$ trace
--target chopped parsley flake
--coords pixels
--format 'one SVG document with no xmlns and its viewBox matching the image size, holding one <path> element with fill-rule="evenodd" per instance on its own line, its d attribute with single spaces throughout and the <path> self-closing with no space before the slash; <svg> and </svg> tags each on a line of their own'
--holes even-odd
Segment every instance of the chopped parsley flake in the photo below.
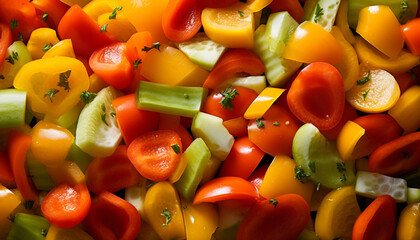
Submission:
<svg viewBox="0 0 420 240">
<path fill-rule="evenodd" d="M 275 199 L 270 199 L 269 202 L 271 204 L 275 206 L 273 207 L 277 207 L 278 203 L 279 202 Z"/>
<path fill-rule="evenodd" d="M 122 10 L 122 6 L 118 6 L 120 7 L 115 8 L 111 14 L 110 13 L 109 19 L 112 20 L 110 19 L 115 19 L 117 14 L 117 11 L 121 11 Z"/>
<path fill-rule="evenodd" d="M 363 85 L 371 80 L 371 73 L 369 70 L 368 73 L 366 77 L 362 78 L 362 79 L 357 81 L 357 85 Z"/>
<path fill-rule="evenodd" d="M 178 154 L 181 152 L 180 147 L 178 144 L 172 144 L 171 147 L 177 155 Z"/>
<path fill-rule="evenodd" d="M 343 174 L 340 178 L 341 183 L 342 182 L 346 182 L 347 178 L 345 174 Z"/>
<path fill-rule="evenodd" d="M 160 212 L 160 215 L 165 217 L 165 223 L 162 224 L 163 227 L 164 225 L 164 227 L 168 225 L 172 219 L 171 214 L 166 207 L 165 210 L 164 208 L 161 214 Z"/>
<path fill-rule="evenodd" d="M 41 231 L 41 235 L 44 236 L 46 236 L 48 232 L 48 230 L 46 229 L 42 229 Z"/>
<path fill-rule="evenodd" d="M 245 15 L 243 11 L 238 11 L 240 17 L 243 18 Z"/>
<path fill-rule="evenodd" d="M 48 17 L 48 13 L 44 13 L 42 16 L 43 21 L 46 22 L 47 22 Z"/>
<path fill-rule="evenodd" d="M 406 0 L 402 0 L 401 5 L 400 3 L 400 7 L 403 11 L 404 10 L 409 8 L 409 6 Z"/>
<path fill-rule="evenodd" d="M 23 35 L 21 31 L 20 33 L 19 31 L 18 38 L 20 41 L 25 41 L 23 39 Z"/>
<path fill-rule="evenodd" d="M 106 118 L 107 114 L 106 113 L 102 113 L 104 114 L 101 114 L 101 118 L 104 123 L 108 126 L 109 126 L 108 121 L 107 123 Z"/>
<path fill-rule="evenodd" d="M 362 94 L 363 98 L 363 101 L 366 101 L 366 98 L 370 90 L 369 88 L 367 91 Z"/>
<path fill-rule="evenodd" d="M 406 73 L 410 75 L 412 79 L 416 79 L 417 77 L 417 75 L 413 72 L 410 71 Z"/>
<path fill-rule="evenodd" d="M 133 68 L 135 71 L 142 62 L 141 59 L 138 59 L 134 61 L 133 64 Z"/>
<path fill-rule="evenodd" d="M 315 23 L 317 23 L 324 14 L 323 9 L 323 7 L 322 9 L 319 3 L 316 6 L 314 20 Z"/>
<path fill-rule="evenodd" d="M 25 209 L 29 210 L 32 209 L 33 205 L 34 205 L 34 201 L 32 200 L 27 200 L 29 201 L 25 201 L 24 204 Z"/>
<path fill-rule="evenodd" d="M 58 81 L 57 86 L 65 88 L 63 89 L 67 91 L 71 90 L 70 89 L 69 84 L 68 78 L 69 79 L 71 72 L 71 70 L 66 70 L 68 71 L 59 74 L 59 83 Z"/>
<path fill-rule="evenodd" d="M 49 97 L 49 98 L 52 104 L 53 100 L 53 99 L 55 96 L 59 91 L 60 90 L 52 88 L 48 90 L 47 90 L 45 94 L 44 93 L 44 97 Z"/>
<path fill-rule="evenodd" d="M 221 93 L 223 97 L 222 98 L 219 102 L 224 109 L 233 109 L 234 107 L 233 103 L 232 102 L 235 98 L 235 97 L 239 95 L 238 91 L 230 86 L 227 87 L 227 88 L 220 92 Z"/>
<path fill-rule="evenodd" d="M 17 20 L 13 19 L 12 19 L 10 24 L 12 32 L 19 24 L 19 22 Z"/>
<path fill-rule="evenodd" d="M 0 79 L 3 79 L 1 80 L 5 79 L 4 75 L 0 75 Z"/>
<path fill-rule="evenodd" d="M 263 122 L 262 123 L 262 119 L 257 119 L 255 120 L 257 124 L 258 129 L 259 128 L 264 128 L 265 126 Z"/>
<path fill-rule="evenodd" d="M 305 170 L 301 167 L 296 166 L 294 169 L 295 175 L 295 177 L 293 177 L 303 183 L 308 182 L 308 178 L 312 175 L 310 174 L 305 172 Z"/>
<path fill-rule="evenodd" d="M 277 121 L 276 121 L 272 124 L 275 126 L 279 126 L 281 124 Z"/>
<path fill-rule="evenodd" d="M 316 168 L 315 161 L 310 161 L 308 164 L 308 166 L 313 173 L 315 173 L 316 172 Z"/>
<path fill-rule="evenodd" d="M 112 118 L 116 117 L 116 113 L 115 112 L 111 112 L 110 115 Z"/>
<path fill-rule="evenodd" d="M 5 60 L 6 60 L 11 64 L 13 65 L 15 63 L 15 59 L 17 62 L 19 59 L 18 53 L 13 51 L 12 50 L 12 54 L 8 56 Z"/>
<path fill-rule="evenodd" d="M 106 110 L 106 108 L 104 103 L 102 103 L 101 105 L 101 109 L 104 113 Z"/>
<path fill-rule="evenodd" d="M 189 95 L 185 93 L 183 95 L 185 99 L 189 99 Z"/>
<path fill-rule="evenodd" d="M 160 46 L 162 45 L 158 42 L 152 43 L 152 46 L 150 47 L 144 46 L 142 50 L 143 51 L 147 52 L 153 49 L 158 49 L 156 50 L 160 51 Z"/>
<path fill-rule="evenodd" d="M 346 166 L 344 162 L 337 162 L 336 164 L 337 170 L 341 173 L 347 172 L 346 171 Z"/>
<path fill-rule="evenodd" d="M 105 32 L 107 32 L 107 28 L 108 24 L 104 24 L 100 29 L 100 33 Z"/>
<path fill-rule="evenodd" d="M 93 101 L 94 99 L 97 95 L 96 93 L 92 93 L 85 91 L 83 91 L 80 95 L 81 100 L 86 104 L 87 104 Z"/>
<path fill-rule="evenodd" d="M 42 49 L 43 52 L 46 52 L 52 48 L 53 44 L 51 43 L 47 44 L 45 44 Z"/>
<path fill-rule="evenodd" d="M 410 157 L 410 155 L 406 152 L 404 152 L 403 155 L 405 159 L 409 159 Z"/>
</svg>

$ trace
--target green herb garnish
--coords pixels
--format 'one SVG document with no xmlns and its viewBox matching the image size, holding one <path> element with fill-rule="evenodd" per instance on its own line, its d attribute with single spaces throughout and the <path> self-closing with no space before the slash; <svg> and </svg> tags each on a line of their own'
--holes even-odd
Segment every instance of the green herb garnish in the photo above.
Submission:
<svg viewBox="0 0 420 240">
<path fill-rule="evenodd" d="M 160 212 L 160 215 L 165 217 L 165 223 L 162 224 L 163 227 L 164 225 L 164 227 L 168 225 L 172 219 L 171 214 L 166 207 L 165 210 L 164 208 L 161 214 Z"/>
<path fill-rule="evenodd" d="M 133 64 L 133 68 L 135 71 L 142 62 L 141 59 L 138 59 L 134 61 Z"/>
<path fill-rule="evenodd" d="M 52 104 L 53 100 L 53 99 L 55 96 L 59 91 L 60 90 L 52 88 L 48 90 L 47 90 L 45 94 L 44 93 L 44 97 L 49 97 L 49 98 Z"/>
<path fill-rule="evenodd" d="M 275 199 L 270 199 L 269 202 L 271 204 L 275 206 L 273 207 L 277 207 L 278 203 L 279 202 Z"/>
<path fill-rule="evenodd" d="M 47 22 L 48 17 L 48 13 L 44 13 L 42 16 L 43 21 L 46 22 Z"/>
<path fill-rule="evenodd" d="M 362 78 L 362 79 L 357 81 L 357 85 L 363 85 L 371 80 L 371 71 L 368 71 L 368 73 L 366 77 Z"/>
<path fill-rule="evenodd" d="M 277 121 L 276 121 L 272 124 L 275 126 L 279 126 L 281 124 Z"/>
<path fill-rule="evenodd" d="M 240 17 L 243 18 L 245 15 L 243 11 L 238 11 Z"/>
<path fill-rule="evenodd" d="M 259 128 L 264 128 L 265 126 L 263 122 L 262 123 L 262 119 L 257 119 L 255 120 L 257 124 L 258 129 Z"/>
<path fill-rule="evenodd" d="M 53 45 L 51 44 L 53 43 L 48 43 L 50 44 L 45 44 L 42 49 L 43 52 L 46 52 L 51 49 Z"/>
<path fill-rule="evenodd" d="M 178 144 L 172 144 L 171 147 L 177 155 L 178 154 L 181 152 L 180 147 Z"/>
<path fill-rule="evenodd" d="M 227 88 L 220 92 L 221 93 L 223 97 L 222 98 L 219 102 L 224 109 L 233 109 L 234 107 L 233 103 L 232 102 L 235 98 L 235 97 L 239 95 L 238 91 L 230 86 L 227 87 Z"/>
<path fill-rule="evenodd" d="M 120 7 L 115 8 L 111 14 L 110 13 L 109 19 L 112 20 L 110 19 L 115 19 L 117 14 L 117 11 L 121 11 L 122 10 L 122 6 L 118 6 Z"/>
<path fill-rule="evenodd" d="M 100 29 L 100 33 L 105 32 L 107 32 L 107 28 L 108 24 L 104 24 Z"/>
<path fill-rule="evenodd" d="M 162 45 L 158 42 L 152 43 L 152 46 L 150 47 L 144 46 L 142 50 L 143 51 L 147 52 L 153 49 L 158 49 L 156 50 L 160 51 L 160 46 Z"/>
<path fill-rule="evenodd" d="M 71 90 L 70 89 L 69 84 L 68 78 L 69 79 L 71 72 L 71 70 L 66 70 L 68 71 L 59 74 L 59 83 L 58 81 L 57 86 L 65 88 L 63 89 L 67 91 Z"/>
<path fill-rule="evenodd" d="M 19 22 L 17 20 L 13 19 L 12 19 L 10 23 L 11 28 L 12 32 L 19 24 Z"/>
<path fill-rule="evenodd" d="M 293 177 L 303 183 L 308 182 L 308 178 L 312 175 L 310 174 L 305 172 L 305 170 L 301 167 L 296 166 L 294 169 L 295 175 L 295 177 Z"/>
<path fill-rule="evenodd" d="M 94 100 L 94 99 L 97 95 L 96 93 L 92 93 L 85 91 L 83 91 L 80 95 L 81 100 L 86 104 L 88 104 Z"/>
<path fill-rule="evenodd" d="M 367 91 L 362 94 L 363 98 L 363 101 L 366 101 L 366 98 L 370 90 L 369 88 Z"/>
<path fill-rule="evenodd" d="M 314 20 L 315 23 L 317 23 L 324 14 L 323 9 L 323 7 L 322 9 L 319 3 L 316 6 Z"/>
</svg>

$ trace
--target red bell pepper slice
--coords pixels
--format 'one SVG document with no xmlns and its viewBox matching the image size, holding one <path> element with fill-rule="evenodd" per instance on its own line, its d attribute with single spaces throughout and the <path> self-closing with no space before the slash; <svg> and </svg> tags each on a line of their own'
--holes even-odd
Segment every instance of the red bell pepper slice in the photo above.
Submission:
<svg viewBox="0 0 420 240">
<path fill-rule="evenodd" d="M 8 152 L 10 164 L 16 184 L 23 197 L 25 201 L 33 203 L 32 208 L 37 208 L 39 200 L 38 193 L 32 181 L 28 177 L 25 169 L 26 157 L 26 152 L 30 149 L 32 141 L 32 137 L 12 130 L 9 135 L 8 140 Z"/>
<path fill-rule="evenodd" d="M 76 4 L 71 7 L 65 14 L 61 19 L 58 26 L 58 34 L 61 39 L 71 39 L 73 44 L 74 50 L 76 54 L 81 56 L 88 57 L 97 49 L 101 48 L 114 42 L 116 42 L 113 37 L 105 31 L 101 31 L 101 26 L 93 19 L 83 11 L 81 7 Z"/>
<path fill-rule="evenodd" d="M 119 90 L 129 87 L 133 79 L 134 75 L 134 69 L 132 63 L 130 63 L 125 55 L 125 43 L 120 42 L 116 43 L 113 43 L 97 50 L 93 52 L 89 60 L 89 65 L 94 72 L 106 83 L 110 85 Z"/>
<path fill-rule="evenodd" d="M 249 140 L 250 139 L 246 136 L 236 139 L 229 154 L 223 163 L 218 176 L 235 176 L 247 179 L 252 173 L 258 165 L 262 159 L 265 153 Z"/>
<path fill-rule="evenodd" d="M 22 37 L 25 42 L 29 39 L 32 31 L 38 28 L 43 27 L 47 27 L 47 24 L 37 15 L 35 7 L 30 1 L 24 0 L 12 0 L 14 1 L 6 0 L 0 0 L 0 22 L 8 24 L 12 31 L 12 35 L 14 40 L 20 40 Z"/>
<path fill-rule="evenodd" d="M 162 25 L 165 36 L 169 39 L 176 42 L 180 42 L 187 41 L 193 37 L 197 33 L 201 27 L 201 15 L 202 9 L 196 2 L 196 0 L 173 0 L 168 3 L 165 9 L 162 19 Z"/>
<path fill-rule="evenodd" d="M 259 190 L 261 186 L 265 175 L 268 169 L 269 165 L 270 164 L 266 164 L 256 169 L 251 175 L 248 179 L 248 181 L 252 184 Z M 261 196 L 261 193 L 259 196 L 259 200 L 263 200 L 266 199 L 265 197 Z"/>
<path fill-rule="evenodd" d="M 88 213 L 91 205 L 91 198 L 88 189 L 84 183 L 78 183 L 73 187 L 66 183 L 62 183 L 51 190 L 45 197 L 42 202 L 41 207 L 42 212 L 46 219 L 53 225 L 60 228 L 69 228 L 73 227 L 82 222 Z"/>
<path fill-rule="evenodd" d="M 191 135 L 186 129 L 180 122 L 181 117 L 175 115 L 161 114 L 160 116 L 158 129 L 161 130 L 172 130 L 176 132 L 177 132 L 181 139 L 183 152 L 184 152 L 193 141 L 193 139 Z"/>
<path fill-rule="evenodd" d="M 259 199 L 259 194 L 256 188 L 251 183 L 244 179 L 239 177 L 234 177 L 221 177 L 211 180 L 198 189 L 194 198 L 193 203 L 196 204 L 203 202 L 214 202 L 228 200 L 232 199 L 255 200 Z"/>
<path fill-rule="evenodd" d="M 413 54 L 420 55 L 420 18 L 416 18 L 409 21 L 405 24 L 401 26 L 401 30 L 404 41 L 408 48 Z"/>
<path fill-rule="evenodd" d="M 397 208 L 395 200 L 391 196 L 387 195 L 381 195 L 374 200 L 361 214 L 357 219 L 353 227 L 352 238 L 354 240 L 369 240 L 374 239 L 391 240 L 395 238 L 395 234 L 397 218 Z"/>
<path fill-rule="evenodd" d="M 303 20 L 304 11 L 301 4 L 300 4 L 299 0 L 273 0 L 269 5 L 268 7 L 270 8 L 272 13 L 284 11 L 288 11 L 291 16 L 299 23 Z"/>
<path fill-rule="evenodd" d="M 4 151 L 0 151 L 0 184 L 4 185 L 5 187 L 10 188 L 16 187 L 16 186 L 12 171 L 10 167 L 9 160 L 7 155 Z"/>
<path fill-rule="evenodd" d="M 115 192 L 135 184 L 141 180 L 141 176 L 136 169 L 132 164 L 129 159 L 127 155 L 127 145 L 119 145 L 115 151 L 112 155 L 107 157 L 94 159 L 90 164 L 86 172 L 86 183 L 90 191 L 94 193 L 99 194 L 103 191 Z"/>
<path fill-rule="evenodd" d="M 416 169 L 420 166 L 420 132 L 415 132 L 403 136 L 389 142 L 379 147 L 373 152 L 369 158 L 368 169 L 372 172 L 376 172 L 390 176 L 397 176 L 402 174 L 407 173 Z"/>
<path fill-rule="evenodd" d="M 265 66 L 258 57 L 258 56 L 249 50 L 245 49 L 231 49 L 224 53 L 216 64 L 204 82 L 203 87 L 208 88 L 214 89 L 218 87 L 222 82 L 231 77 L 236 73 L 244 72 L 253 75 L 261 75 L 265 70 Z"/>
<path fill-rule="evenodd" d="M 130 240 L 135 239 L 139 232 L 141 223 L 140 215 L 133 205 L 111 193 L 104 191 L 95 198 L 92 201 L 90 210 L 84 222 L 84 224 L 88 232 L 94 239 L 109 240 L 113 240 L 117 239 L 122 240 Z"/>
<path fill-rule="evenodd" d="M 143 59 L 147 52 L 142 50 L 145 46 L 151 46 L 152 44 L 152 37 L 150 33 L 148 32 L 140 32 L 133 34 L 127 42 L 126 45 L 126 50 L 125 48 L 127 59 L 132 63 L 133 63 L 137 60 L 138 65 L 134 67 L 133 65 L 134 70 L 139 69 L 140 69 L 141 64 L 141 60 Z"/>
<path fill-rule="evenodd" d="M 338 136 L 338 135 L 343 127 L 347 122 L 347 121 L 356 119 L 358 116 L 357 112 L 346 100 L 344 107 L 343 114 L 340 121 L 334 128 L 327 130 L 322 130 L 321 133 L 327 138 L 331 140 L 336 140 Z"/>
<path fill-rule="evenodd" d="M 196 0 L 198 4 L 204 8 L 225 8 L 233 5 L 238 2 L 240 1 L 238 0 Z"/>
<path fill-rule="evenodd" d="M 32 3 L 38 11 L 38 15 L 43 16 L 46 14 L 46 23 L 52 28 L 56 30 L 61 19 L 67 11 L 69 8 L 69 6 L 59 0 L 31 0 Z M 43 19 L 45 22 L 44 18 Z"/>
<path fill-rule="evenodd" d="M 223 123 L 224 127 L 228 130 L 231 135 L 235 137 L 239 137 L 246 136 L 247 134 L 247 132 L 248 120 L 241 116 L 242 117 L 239 117 L 223 121 Z"/>
<path fill-rule="evenodd" d="M 296 194 L 285 194 L 272 199 L 268 199 L 258 202 L 254 205 L 246 216 L 239 229 L 237 235 L 237 240 L 242 240 L 261 239 L 261 236 L 264 236 L 264 239 L 280 239 L 289 240 L 296 239 L 304 229 L 310 218 L 310 212 L 309 207 L 305 200 L 300 196 Z"/>
<path fill-rule="evenodd" d="M 345 97 L 344 84 L 340 73 L 335 67 L 327 63 L 321 62 L 317 62 L 309 65 L 302 70 L 293 82 L 287 96 L 287 103 L 292 113 L 301 121 L 307 123 L 311 123 L 321 130 L 327 130 L 331 129 L 337 125 L 342 117 L 344 109 Z"/>
<path fill-rule="evenodd" d="M 5 24 L 0 22 L 0 67 L 1 67 L 6 57 L 8 47 L 12 44 L 12 34 L 9 26 Z"/>
<path fill-rule="evenodd" d="M 411 72 L 406 72 L 408 73 L 404 73 L 394 76 L 399 86 L 401 94 L 403 94 L 407 89 L 416 84 L 417 84 L 417 76 L 415 73 Z"/>
</svg>

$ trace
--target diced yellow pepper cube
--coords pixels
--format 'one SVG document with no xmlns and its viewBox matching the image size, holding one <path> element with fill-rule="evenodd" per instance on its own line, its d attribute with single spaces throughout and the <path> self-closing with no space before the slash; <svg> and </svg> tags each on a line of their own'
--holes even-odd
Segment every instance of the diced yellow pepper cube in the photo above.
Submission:
<svg viewBox="0 0 420 240">
<path fill-rule="evenodd" d="M 54 29 L 46 28 L 38 28 L 32 32 L 27 44 L 27 48 L 31 55 L 33 59 L 40 59 L 45 53 L 46 52 L 56 44 L 59 42 L 56 31 Z"/>
<path fill-rule="evenodd" d="M 47 58 L 59 56 L 75 58 L 76 57 L 74 51 L 71 39 L 64 39 L 56 44 L 43 55 L 42 58 Z"/>
<path fill-rule="evenodd" d="M 21 202 L 17 196 L 11 191 L 7 188 L 0 184 L 0 220 L 7 218 L 9 215 Z"/>
</svg>

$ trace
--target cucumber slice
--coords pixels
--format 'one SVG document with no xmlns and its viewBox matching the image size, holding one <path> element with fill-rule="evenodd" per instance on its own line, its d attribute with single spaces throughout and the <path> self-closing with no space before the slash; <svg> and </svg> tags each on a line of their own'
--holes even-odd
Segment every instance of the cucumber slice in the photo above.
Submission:
<svg viewBox="0 0 420 240">
<path fill-rule="evenodd" d="M 309 13 L 306 19 L 307 20 L 318 24 L 328 31 L 330 32 L 334 24 L 335 20 L 341 0 L 321 0 L 317 1 L 308 1 L 308 3 L 305 3 L 305 11 Z"/>
<path fill-rule="evenodd" d="M 286 11 L 275 13 L 270 15 L 267 23 L 266 28 L 265 34 L 268 40 L 268 46 L 270 51 L 276 54 L 280 57 L 282 56 L 285 46 L 290 37 L 294 32 L 299 25 L 297 21 Z"/>
<path fill-rule="evenodd" d="M 84 152 L 73 142 L 73 143 L 70 148 L 70 149 L 66 158 L 67 160 L 72 161 L 76 163 L 83 173 L 86 173 L 88 166 L 93 159 L 90 155 Z"/>
<path fill-rule="evenodd" d="M 354 161 L 350 162 L 343 162 L 337 149 L 335 142 L 331 141 L 324 137 L 314 125 L 307 123 L 300 127 L 296 133 L 293 141 L 292 150 L 294 159 L 297 164 L 297 168 L 295 168 L 296 177 L 303 181 L 307 180 L 307 178 L 328 188 L 337 188 L 349 185 L 353 185 L 355 180 L 354 167 Z"/>
<path fill-rule="evenodd" d="M 280 57 L 276 54 L 270 51 L 268 45 L 268 40 L 265 34 L 266 29 L 266 25 L 260 25 L 254 34 L 254 51 L 260 58 L 266 67 L 265 75 L 266 75 L 268 83 L 272 86 L 277 87 L 281 87 L 286 84 L 289 79 L 300 67 L 302 63 L 297 62 Z"/>
<path fill-rule="evenodd" d="M 185 151 L 182 157 L 186 157 L 188 161 L 187 165 L 180 179 L 175 183 L 175 187 L 178 191 L 181 196 L 186 200 L 190 202 L 192 201 L 196 190 L 203 176 L 204 171 L 208 162 L 209 162 L 211 155 L 210 151 L 203 140 L 200 138 L 196 138 Z"/>
<path fill-rule="evenodd" d="M 416 203 L 420 202 L 420 189 L 418 188 L 408 188 L 407 191 L 407 202 L 408 204 L 412 203 Z"/>
<path fill-rule="evenodd" d="M 20 240 L 24 239 L 39 240 L 44 240 L 50 226 L 50 224 L 45 218 L 40 216 L 23 213 L 17 213 L 14 219 L 14 223 L 12 228 L 8 235 L 7 240 Z"/>
<path fill-rule="evenodd" d="M 206 144 L 212 154 L 216 157 L 222 160 L 226 158 L 230 151 L 233 145 L 234 141 L 233 137 L 224 126 L 221 118 L 206 113 L 198 112 L 193 119 L 191 130 L 195 138 L 202 138 Z"/>
<path fill-rule="evenodd" d="M 55 184 L 52 179 L 49 175 L 47 171 L 46 166 L 35 158 L 31 151 L 28 151 L 26 158 L 26 161 L 28 169 L 29 174 L 35 186 L 38 190 L 47 191 L 49 191 L 55 187 Z"/>
<path fill-rule="evenodd" d="M 121 96 L 121 93 L 111 87 L 108 87 L 101 90 L 97 95 L 93 101 L 85 106 L 80 114 L 76 130 L 76 138 L 75 143 L 80 149 L 93 157 L 104 157 L 112 155 L 121 140 L 122 136 L 121 132 L 118 126 L 116 117 L 113 115 L 115 111 L 111 103 L 117 97 Z"/>
<path fill-rule="evenodd" d="M 3 64 L 0 67 L 0 89 L 5 89 L 13 86 L 13 81 L 17 73 L 22 66 L 28 62 L 33 61 L 31 55 L 26 46 L 22 41 L 16 41 L 8 47 L 6 55 L 7 59 L 11 57 L 11 60 L 5 60 Z"/>
<path fill-rule="evenodd" d="M 251 89 L 259 93 L 266 88 L 267 85 L 265 76 L 247 76 L 249 77 L 244 77 L 232 78 L 226 81 L 226 88 L 227 86 L 228 85 L 244 87 Z"/>
<path fill-rule="evenodd" d="M 363 171 L 358 171 L 357 173 L 355 189 L 359 195 L 371 198 L 375 198 L 381 195 L 386 194 L 391 196 L 398 202 L 403 202 L 407 201 L 407 183 L 405 179 L 399 178 L 395 178 L 384 175 L 378 173 L 374 173 Z"/>
<path fill-rule="evenodd" d="M 224 52 L 228 49 L 222 45 L 211 40 L 206 36 L 204 32 L 199 32 L 190 40 L 186 42 L 179 43 L 178 47 L 190 60 L 206 70 L 211 71 L 216 63 Z"/>
<path fill-rule="evenodd" d="M 11 89 L 2 89 L 0 92 L 0 128 L 14 127 L 23 125 L 25 123 L 26 101 L 26 97 L 27 95 L 25 90 Z"/>
</svg>

